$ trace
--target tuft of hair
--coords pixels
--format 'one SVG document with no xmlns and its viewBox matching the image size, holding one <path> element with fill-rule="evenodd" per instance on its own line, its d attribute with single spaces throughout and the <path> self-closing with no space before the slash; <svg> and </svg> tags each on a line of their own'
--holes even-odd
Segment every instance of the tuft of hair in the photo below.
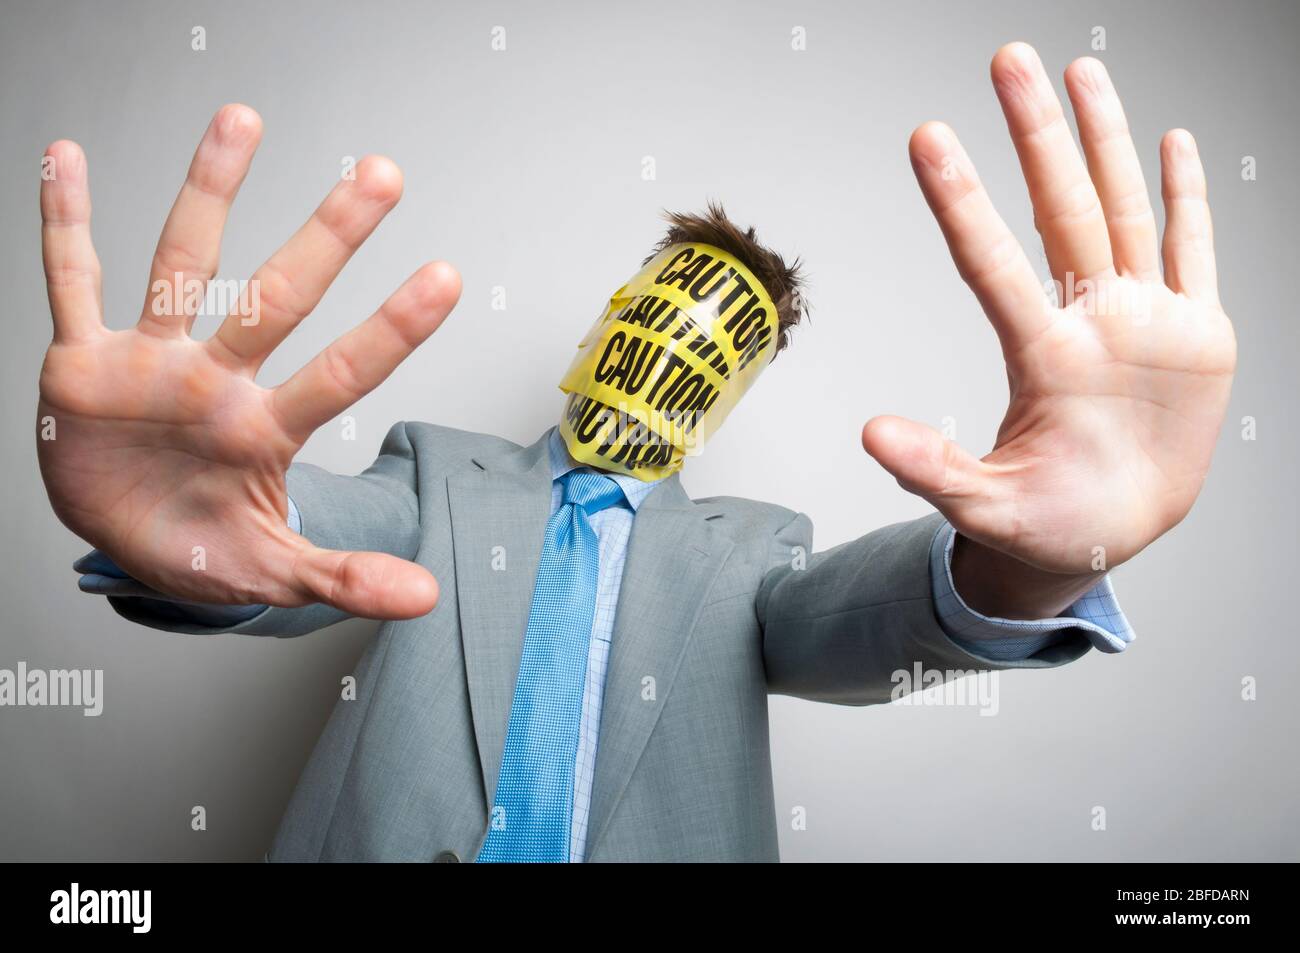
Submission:
<svg viewBox="0 0 1300 953">
<path fill-rule="evenodd" d="M 803 293 L 804 280 L 802 263 L 798 258 L 788 265 L 781 255 L 759 242 L 754 227 L 743 229 L 728 218 L 721 204 L 710 201 L 704 213 L 664 212 L 669 228 L 642 265 L 647 263 L 666 248 L 675 244 L 696 242 L 716 246 L 736 258 L 760 281 L 778 309 L 778 334 L 773 357 L 788 345 L 791 331 L 809 312 Z"/>
</svg>

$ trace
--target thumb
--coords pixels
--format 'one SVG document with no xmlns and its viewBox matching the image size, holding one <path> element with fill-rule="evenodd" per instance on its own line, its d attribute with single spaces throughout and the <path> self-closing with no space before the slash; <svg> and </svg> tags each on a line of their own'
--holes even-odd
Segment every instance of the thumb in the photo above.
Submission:
<svg viewBox="0 0 1300 953">
<path fill-rule="evenodd" d="M 947 516 L 983 495 L 987 482 L 983 464 L 955 443 L 928 426 L 896 416 L 879 416 L 868 421 L 862 432 L 863 448 L 908 491 L 925 499 Z"/>
<path fill-rule="evenodd" d="M 384 553 L 336 551 L 312 547 L 299 554 L 294 570 L 298 587 L 313 601 L 325 603 L 357 617 L 387 620 L 415 619 L 431 611 L 438 601 L 439 587 L 433 575 L 415 563 Z"/>
</svg>

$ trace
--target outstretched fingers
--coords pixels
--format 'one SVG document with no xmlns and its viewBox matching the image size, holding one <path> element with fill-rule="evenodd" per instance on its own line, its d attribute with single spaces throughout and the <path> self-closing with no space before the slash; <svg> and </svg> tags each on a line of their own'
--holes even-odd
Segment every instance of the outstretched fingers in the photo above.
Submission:
<svg viewBox="0 0 1300 953">
<path fill-rule="evenodd" d="M 927 501 L 961 532 L 973 538 L 986 538 L 992 527 L 1006 524 L 1013 516 L 1015 500 L 1009 496 L 1004 475 L 997 466 L 975 457 L 955 442 L 946 438 L 929 426 L 901 417 L 885 415 L 873 418 L 865 424 L 862 435 L 863 448 L 907 491 Z"/>
<path fill-rule="evenodd" d="M 295 559 L 293 571 L 296 590 L 311 602 L 325 603 L 354 616 L 371 619 L 396 620 L 416 618 L 430 612 L 438 602 L 439 588 L 433 575 L 415 563 L 385 553 L 332 551 L 311 547 L 302 550 Z"/>
<path fill-rule="evenodd" d="M 261 138 L 262 124 L 257 112 L 246 106 L 233 104 L 222 107 L 214 116 L 196 150 L 185 181 L 165 223 L 151 265 L 148 290 L 140 324 L 141 332 L 163 336 L 178 336 L 189 332 L 208 283 L 217 272 L 223 232 L 232 203 L 247 173 Z"/>
<path fill-rule="evenodd" d="M 1070 65 L 1065 74 L 1066 87 L 1074 109 L 1090 174 L 1102 205 L 1117 271 L 1121 274 L 1157 281 L 1160 274 L 1156 223 L 1141 166 L 1121 102 L 1104 66 L 1094 58 L 1081 58 Z"/>
<path fill-rule="evenodd" d="M 1186 130 L 1176 129 L 1167 133 L 1161 142 L 1162 190 L 1166 213 L 1166 227 L 1162 247 L 1166 283 L 1171 290 L 1217 305 L 1219 300 L 1212 225 L 1205 176 L 1194 138 Z"/>
<path fill-rule="evenodd" d="M 43 158 L 40 197 L 43 260 L 56 343 L 65 343 L 88 338 L 103 332 L 102 314 L 101 267 L 92 243 L 90 225 L 91 206 L 85 154 L 76 143 L 61 139 L 48 147 Z"/>
<path fill-rule="evenodd" d="M 341 179 L 306 223 L 252 276 L 250 293 L 245 293 L 237 313 L 230 314 L 207 344 L 221 357 L 255 370 L 314 308 L 350 258 L 396 204 L 402 192 L 402 174 L 396 165 L 385 157 L 368 156 L 355 166 L 355 178 Z"/>
<path fill-rule="evenodd" d="M 1041 235 L 1053 277 L 1064 285 L 1072 285 L 1071 279 L 1091 279 L 1110 273 L 1114 266 L 1105 217 L 1099 197 L 1078 150 L 1060 104 L 1036 52 L 1025 43 L 1011 43 L 999 50 L 992 61 L 991 76 L 1029 189 L 1036 224 Z"/>
<path fill-rule="evenodd" d="M 872 418 L 864 427 L 862 438 L 864 449 L 894 477 L 904 489 L 936 505 L 945 500 L 955 501 L 978 496 L 982 490 L 983 479 L 982 464 L 953 441 L 948 440 L 932 428 L 905 418 L 886 415 Z"/>
<path fill-rule="evenodd" d="M 410 278 L 369 319 L 337 339 L 272 393 L 273 406 L 283 429 L 294 439 L 302 442 L 314 431 L 382 383 L 403 360 L 437 329 L 456 304 L 461 289 L 459 274 L 444 261 L 425 265 Z"/>
<path fill-rule="evenodd" d="M 971 162 L 952 130 L 942 123 L 930 122 L 918 128 L 910 139 L 909 152 L 920 187 L 946 239 L 959 273 L 976 295 L 1008 352 L 1042 332 L 1050 320 L 1046 293 L 1016 238 L 996 211 Z"/>
</svg>

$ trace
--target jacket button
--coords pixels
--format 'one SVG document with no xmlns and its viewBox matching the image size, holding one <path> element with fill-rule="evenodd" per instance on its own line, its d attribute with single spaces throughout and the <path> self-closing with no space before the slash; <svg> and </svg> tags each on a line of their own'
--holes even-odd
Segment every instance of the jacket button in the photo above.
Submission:
<svg viewBox="0 0 1300 953">
<path fill-rule="evenodd" d="M 434 863 L 460 863 L 460 858 L 456 852 L 448 850 L 437 853 L 434 859 Z"/>
</svg>

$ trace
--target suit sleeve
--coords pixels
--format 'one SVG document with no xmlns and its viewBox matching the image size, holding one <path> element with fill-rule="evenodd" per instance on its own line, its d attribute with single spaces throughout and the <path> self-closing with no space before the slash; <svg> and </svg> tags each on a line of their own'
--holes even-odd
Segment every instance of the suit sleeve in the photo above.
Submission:
<svg viewBox="0 0 1300 953">
<path fill-rule="evenodd" d="M 359 476 L 340 476 L 308 464 L 294 464 L 287 473 L 287 490 L 297 509 L 301 533 L 318 547 L 335 550 L 362 550 L 384 552 L 407 560 L 416 557 L 421 536 L 416 457 L 404 423 L 398 423 L 388 432 L 376 461 Z M 298 636 L 347 619 L 347 614 L 321 603 L 293 609 L 268 607 L 251 618 L 233 625 L 203 625 L 204 613 L 188 613 L 184 604 L 138 597 L 109 596 L 110 605 L 123 617 L 149 627 L 175 632 L 199 634 L 233 633 L 257 635 Z"/>
<path fill-rule="evenodd" d="M 763 633 L 764 659 L 770 692 L 853 706 L 890 702 L 898 686 L 915 681 L 898 675 L 915 671 L 916 666 L 945 673 L 945 679 L 977 670 L 1053 667 L 1078 658 L 1091 647 L 1083 632 L 1071 631 L 1055 643 L 1026 658 L 1000 661 L 953 642 L 938 621 L 931 577 L 931 548 L 936 535 L 946 524 L 938 514 L 884 528 L 821 553 L 812 554 L 812 527 L 807 515 L 799 514 L 773 536 L 771 566 L 760 586 L 755 606 Z"/>
</svg>

